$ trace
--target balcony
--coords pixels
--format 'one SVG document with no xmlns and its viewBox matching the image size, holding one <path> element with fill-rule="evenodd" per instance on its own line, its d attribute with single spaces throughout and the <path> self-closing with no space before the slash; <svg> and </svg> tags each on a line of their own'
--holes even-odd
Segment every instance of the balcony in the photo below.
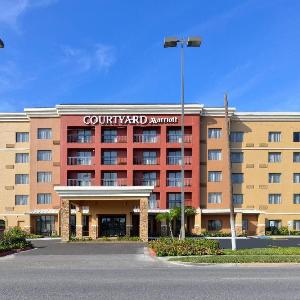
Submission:
<svg viewBox="0 0 300 300">
<path fill-rule="evenodd" d="M 119 178 L 117 179 L 102 179 L 101 181 L 101 185 L 104 186 L 126 186 L 127 184 L 127 179 L 125 178 Z"/>
<path fill-rule="evenodd" d="M 170 143 L 180 143 L 182 142 L 182 138 L 181 134 L 168 134 L 167 137 L 167 142 Z M 185 144 L 186 143 L 192 143 L 192 135 L 190 134 L 184 134 L 183 139 Z"/>
<path fill-rule="evenodd" d="M 167 186 L 170 187 L 181 187 L 181 179 L 167 178 Z M 185 187 L 189 187 L 192 186 L 192 178 L 184 178 L 184 185 Z"/>
<path fill-rule="evenodd" d="M 152 186 L 159 187 L 160 185 L 160 180 L 158 179 L 142 179 L 140 180 L 135 180 L 134 183 L 135 186 Z"/>
<path fill-rule="evenodd" d="M 157 165 L 161 162 L 159 162 L 159 158 L 155 157 L 146 157 L 148 158 L 140 157 L 134 157 L 134 159 L 133 160 L 135 165 Z"/>
<path fill-rule="evenodd" d="M 67 179 L 67 185 L 70 186 L 91 186 L 93 184 L 93 180 L 91 178 L 90 180 L 86 179 Z"/>
<path fill-rule="evenodd" d="M 102 135 L 102 140 L 101 138 L 102 143 L 126 143 L 127 141 L 127 136 L 115 135 Z"/>
<path fill-rule="evenodd" d="M 158 209 L 159 207 L 159 201 L 155 199 L 156 200 L 150 199 L 148 201 L 148 209 Z"/>
<path fill-rule="evenodd" d="M 126 165 L 127 163 L 127 158 L 125 157 L 110 158 L 108 157 L 102 157 L 102 164 L 105 165 Z"/>
<path fill-rule="evenodd" d="M 68 157 L 68 165 L 92 165 L 92 162 L 93 158 L 91 157 L 78 157 L 74 156 L 76 157 Z"/>
<path fill-rule="evenodd" d="M 168 206 L 169 210 L 171 208 L 181 207 L 181 202 L 180 200 L 172 201 L 169 200 L 168 202 Z M 186 199 L 184 202 L 184 206 L 188 206 L 188 207 L 192 206 L 192 200 L 190 199 Z"/>
<path fill-rule="evenodd" d="M 168 156 L 167 159 L 167 164 L 170 165 L 179 165 L 183 164 L 181 162 L 181 156 Z M 184 156 L 184 164 L 187 165 L 191 165 L 192 163 L 192 156 Z"/>
<path fill-rule="evenodd" d="M 78 134 L 74 133 L 76 134 L 68 134 L 67 137 L 67 142 L 70 143 L 94 143 L 94 137 L 93 135 L 85 134 Z"/>
<path fill-rule="evenodd" d="M 159 136 L 156 134 L 134 134 L 133 139 L 134 143 L 157 143 L 159 139 Z"/>
</svg>

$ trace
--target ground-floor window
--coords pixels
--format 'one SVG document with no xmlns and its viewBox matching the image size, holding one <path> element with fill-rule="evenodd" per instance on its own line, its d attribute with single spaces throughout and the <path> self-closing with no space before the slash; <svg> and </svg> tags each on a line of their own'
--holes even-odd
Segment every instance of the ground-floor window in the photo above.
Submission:
<svg viewBox="0 0 300 300">
<path fill-rule="evenodd" d="M 99 216 L 99 235 L 102 236 L 122 236 L 126 235 L 126 216 L 124 215 L 102 215 L 104 216 Z"/>
<path fill-rule="evenodd" d="M 242 230 L 244 231 L 248 231 L 248 223 L 249 225 L 248 219 L 243 219 L 242 222 Z"/>
<path fill-rule="evenodd" d="M 89 236 L 89 216 L 87 215 L 83 215 L 82 218 L 82 235 L 85 236 Z"/>
<path fill-rule="evenodd" d="M 76 236 L 76 215 L 74 214 L 75 215 L 71 215 L 70 218 L 70 232 L 71 236 Z"/>
<path fill-rule="evenodd" d="M 299 231 L 300 231 L 300 220 L 294 220 L 293 225 L 294 230 Z"/>
<path fill-rule="evenodd" d="M 5 229 L 5 221 L 4 220 L 0 220 L 0 232 L 4 231 Z"/>
<path fill-rule="evenodd" d="M 36 218 L 36 233 L 42 235 L 48 235 L 48 236 L 52 235 L 53 232 L 55 232 L 55 216 L 54 216 L 43 215 Z"/>
<path fill-rule="evenodd" d="M 271 227 L 280 228 L 281 226 L 281 220 L 269 220 L 268 223 L 268 227 L 273 228 Z"/>
<path fill-rule="evenodd" d="M 208 230 L 211 231 L 218 231 L 222 229 L 222 222 L 219 220 L 208 220 Z"/>
</svg>

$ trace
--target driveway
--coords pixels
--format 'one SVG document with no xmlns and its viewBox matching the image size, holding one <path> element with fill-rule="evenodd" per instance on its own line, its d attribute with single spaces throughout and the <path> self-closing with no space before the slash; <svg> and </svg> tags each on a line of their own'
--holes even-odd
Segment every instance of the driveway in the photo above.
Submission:
<svg viewBox="0 0 300 300">
<path fill-rule="evenodd" d="M 299 299 L 300 291 L 300 267 L 296 266 L 271 267 L 259 266 L 252 267 L 220 266 L 184 266 L 161 261 L 144 254 L 144 244 L 115 243 L 103 244 L 84 244 L 76 243 L 64 244 L 57 241 L 38 241 L 34 244 L 39 248 L 27 252 L 0 258 L 0 299 L 65 299 L 146 299 L 245 299 Z"/>
</svg>

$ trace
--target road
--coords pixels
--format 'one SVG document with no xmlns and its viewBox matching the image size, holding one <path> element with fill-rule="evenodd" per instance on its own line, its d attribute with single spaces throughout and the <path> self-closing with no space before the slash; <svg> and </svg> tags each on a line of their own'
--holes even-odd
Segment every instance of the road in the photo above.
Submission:
<svg viewBox="0 0 300 300">
<path fill-rule="evenodd" d="M 219 266 L 186 266 L 173 264 L 150 257 L 144 254 L 144 244 L 64 244 L 57 241 L 34 242 L 38 249 L 11 256 L 0 258 L 0 299 L 120 299 L 238 299 L 300 299 L 300 266 L 255 267 Z"/>
</svg>

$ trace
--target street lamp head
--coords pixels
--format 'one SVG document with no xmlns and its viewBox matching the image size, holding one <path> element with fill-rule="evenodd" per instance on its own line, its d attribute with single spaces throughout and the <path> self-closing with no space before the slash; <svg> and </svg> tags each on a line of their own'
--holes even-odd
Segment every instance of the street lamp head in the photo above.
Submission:
<svg viewBox="0 0 300 300">
<path fill-rule="evenodd" d="M 200 37 L 188 37 L 187 46 L 188 47 L 200 47 L 201 43 L 202 42 Z"/>
<path fill-rule="evenodd" d="M 0 48 L 4 48 L 4 43 L 0 38 Z"/>
<path fill-rule="evenodd" d="M 166 37 L 164 40 L 164 48 L 175 47 L 176 47 L 179 40 L 177 39 L 179 38 L 173 37 Z"/>
</svg>

